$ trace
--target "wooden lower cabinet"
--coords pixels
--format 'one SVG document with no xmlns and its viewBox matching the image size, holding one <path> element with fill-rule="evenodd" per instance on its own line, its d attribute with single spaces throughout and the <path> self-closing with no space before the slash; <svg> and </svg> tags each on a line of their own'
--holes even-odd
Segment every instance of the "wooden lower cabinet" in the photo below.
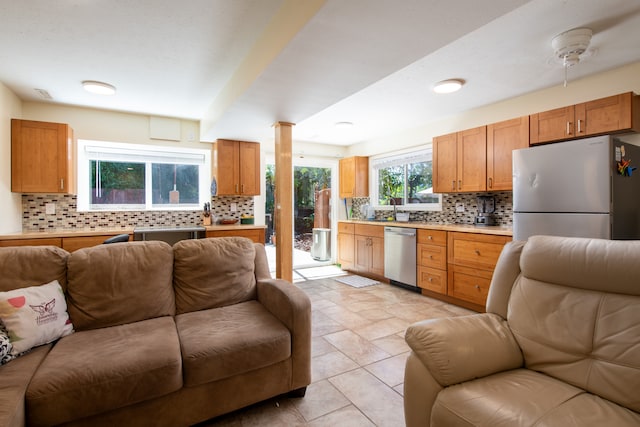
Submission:
<svg viewBox="0 0 640 427">
<path fill-rule="evenodd" d="M 382 278 L 384 277 L 384 227 L 376 225 L 354 224 L 354 263 L 353 270 L 364 275 L 370 275 Z"/>
<path fill-rule="evenodd" d="M 260 243 L 264 244 L 265 240 L 265 231 L 262 227 L 258 229 L 236 230 L 207 230 L 205 234 L 207 238 L 216 237 L 245 237 L 250 239 L 256 243 Z"/>
<path fill-rule="evenodd" d="M 447 249 L 448 271 L 447 295 L 454 298 L 470 303 L 473 309 L 484 310 L 493 272 L 499 256 L 505 244 L 510 241 L 511 237 L 503 236 L 469 233 L 449 232 Z"/>
<path fill-rule="evenodd" d="M 338 225 L 338 261 L 342 269 L 347 270 L 353 269 L 355 264 L 355 247 L 354 224 L 342 223 L 341 221 Z"/>
<path fill-rule="evenodd" d="M 62 247 L 61 238 L 35 238 L 31 239 L 22 239 L 0 240 L 0 247 L 25 246 L 53 246 Z"/>
<path fill-rule="evenodd" d="M 418 229 L 417 234 L 417 283 L 420 288 L 445 295 L 447 294 L 447 231 L 429 230 Z"/>
<path fill-rule="evenodd" d="M 449 296 L 470 302 L 481 306 L 485 305 L 491 281 L 493 270 L 480 270 L 456 265 L 452 265 L 449 272 L 450 280 Z"/>
</svg>

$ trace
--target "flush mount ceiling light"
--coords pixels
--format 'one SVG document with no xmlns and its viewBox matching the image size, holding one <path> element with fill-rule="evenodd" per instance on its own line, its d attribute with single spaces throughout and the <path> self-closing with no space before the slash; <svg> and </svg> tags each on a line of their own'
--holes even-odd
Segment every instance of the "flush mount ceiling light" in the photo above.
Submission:
<svg viewBox="0 0 640 427">
<path fill-rule="evenodd" d="M 351 122 L 344 121 L 342 122 L 337 122 L 333 125 L 337 128 L 342 129 L 346 129 L 351 128 L 355 125 Z"/>
<path fill-rule="evenodd" d="M 588 49 L 593 33 L 591 29 L 587 28 L 578 28 L 566 31 L 554 37 L 551 42 L 556 58 L 562 61 L 565 72 L 564 86 L 566 87 L 567 83 L 567 69 L 579 63 L 582 56 Z"/>
<path fill-rule="evenodd" d="M 464 81 L 460 79 L 447 79 L 449 80 L 444 80 L 437 83 L 433 86 L 433 92 L 441 94 L 452 93 L 460 90 L 464 83 Z"/>
<path fill-rule="evenodd" d="M 103 95 L 111 95 L 115 94 L 116 88 L 112 85 L 103 82 L 95 81 L 91 81 L 87 80 L 82 82 L 83 88 L 87 91 L 91 93 Z"/>
</svg>

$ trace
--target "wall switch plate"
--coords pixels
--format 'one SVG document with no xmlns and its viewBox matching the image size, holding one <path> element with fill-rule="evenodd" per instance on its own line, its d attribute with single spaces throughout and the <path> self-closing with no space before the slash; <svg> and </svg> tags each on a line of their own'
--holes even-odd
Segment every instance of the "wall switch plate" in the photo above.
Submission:
<svg viewBox="0 0 640 427">
<path fill-rule="evenodd" d="M 463 203 L 457 203 L 456 206 L 456 212 L 463 212 L 465 211 L 465 207 Z"/>
<path fill-rule="evenodd" d="M 55 203 L 46 203 L 45 206 L 45 210 L 46 214 L 52 215 L 56 213 L 56 207 Z"/>
<path fill-rule="evenodd" d="M 233 202 L 231 203 L 230 204 L 230 211 L 232 212 L 236 212 L 237 210 L 237 203 Z"/>
</svg>

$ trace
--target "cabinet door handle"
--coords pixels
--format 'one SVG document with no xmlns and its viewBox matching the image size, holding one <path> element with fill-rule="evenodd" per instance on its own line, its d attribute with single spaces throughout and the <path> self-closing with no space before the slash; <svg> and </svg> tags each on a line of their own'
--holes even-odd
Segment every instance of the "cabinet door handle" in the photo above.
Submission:
<svg viewBox="0 0 640 427">
<path fill-rule="evenodd" d="M 238 184 L 235 184 L 235 192 L 238 193 Z"/>
<path fill-rule="evenodd" d="M 566 134 L 569 135 L 571 134 L 570 130 L 570 126 L 571 122 L 567 121 L 566 126 Z"/>
<path fill-rule="evenodd" d="M 458 190 L 461 190 L 461 180 L 458 180 Z"/>
<path fill-rule="evenodd" d="M 64 190 L 64 180 L 62 177 L 60 180 L 60 190 Z"/>
<path fill-rule="evenodd" d="M 241 184 L 241 194 L 244 194 L 244 184 Z"/>
<path fill-rule="evenodd" d="M 581 127 L 581 120 L 580 118 L 577 122 L 577 133 L 581 133 L 582 132 Z"/>
<path fill-rule="evenodd" d="M 488 179 L 488 188 L 492 188 L 492 179 L 490 176 Z"/>
<path fill-rule="evenodd" d="M 455 180 L 453 180 L 452 183 L 452 191 L 455 191 Z"/>
</svg>

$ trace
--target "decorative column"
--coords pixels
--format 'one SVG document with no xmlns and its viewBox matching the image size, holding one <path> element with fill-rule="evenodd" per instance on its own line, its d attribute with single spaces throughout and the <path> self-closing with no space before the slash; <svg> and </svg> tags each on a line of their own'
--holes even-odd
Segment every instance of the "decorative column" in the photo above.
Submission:
<svg viewBox="0 0 640 427">
<path fill-rule="evenodd" d="M 275 216 L 274 223 L 276 239 L 276 277 L 293 282 L 293 187 L 292 148 L 292 131 L 293 123 L 283 122 L 274 123 L 275 131 Z"/>
</svg>

